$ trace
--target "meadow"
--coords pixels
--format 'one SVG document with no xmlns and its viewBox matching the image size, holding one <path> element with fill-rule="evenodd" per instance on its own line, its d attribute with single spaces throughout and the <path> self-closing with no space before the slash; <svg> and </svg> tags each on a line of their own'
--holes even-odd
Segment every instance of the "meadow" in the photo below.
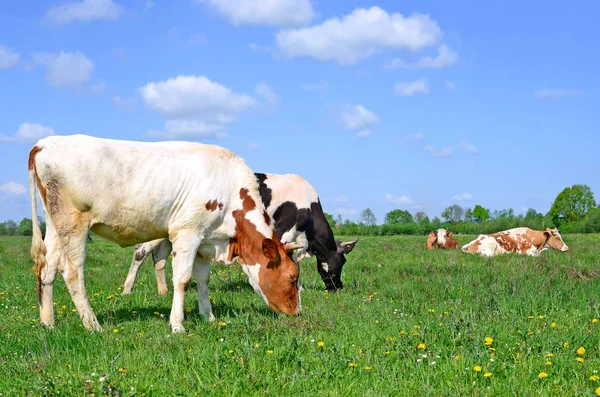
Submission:
<svg viewBox="0 0 600 397">
<path fill-rule="evenodd" d="M 83 329 L 61 276 L 55 283 L 56 329 L 48 330 L 40 327 L 35 278 L 29 253 L 30 237 L 0 237 L 0 396 L 76 395 L 147 396 L 226 395 L 388 396 L 409 395 L 457 396 L 554 395 L 600 395 L 600 367 L 599 298 L 600 256 L 599 235 L 562 235 L 569 252 L 544 251 L 539 258 L 509 255 L 486 259 L 456 251 L 425 251 L 425 236 L 363 237 L 348 258 L 342 277 L 345 287 L 340 293 L 325 293 L 313 257 L 301 262 L 303 315 L 299 317 L 274 316 L 250 286 L 239 266 L 212 265 L 210 291 L 216 322 L 208 323 L 199 315 L 194 281 L 186 295 L 186 335 L 172 335 L 168 323 L 172 294 L 158 296 L 150 259 L 142 266 L 132 296 L 119 295 L 131 261 L 132 248 L 123 249 L 96 236 L 88 245 L 86 272 L 87 294 L 105 332 L 92 334 Z M 476 236 L 458 236 L 460 246 Z"/>
</svg>

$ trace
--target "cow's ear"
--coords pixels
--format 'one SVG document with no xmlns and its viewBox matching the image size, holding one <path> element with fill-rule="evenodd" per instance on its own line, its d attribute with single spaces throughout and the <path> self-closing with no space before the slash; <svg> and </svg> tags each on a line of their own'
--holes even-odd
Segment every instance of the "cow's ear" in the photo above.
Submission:
<svg viewBox="0 0 600 397">
<path fill-rule="evenodd" d="M 281 257 L 278 250 L 277 243 L 271 239 L 265 238 L 262 243 L 262 249 L 263 253 L 269 262 L 267 266 L 269 268 L 278 267 L 281 262 Z"/>
<path fill-rule="evenodd" d="M 436 236 L 438 235 L 438 231 L 437 230 L 435 231 L 431 232 Z"/>
<path fill-rule="evenodd" d="M 454 233 L 450 231 L 446 233 L 447 238 L 448 237 L 452 235 Z"/>
<path fill-rule="evenodd" d="M 290 254 L 295 250 L 299 249 L 304 248 L 304 245 L 302 244 L 290 242 L 286 242 L 285 244 L 284 242 L 284 248 L 288 254 Z"/>
</svg>

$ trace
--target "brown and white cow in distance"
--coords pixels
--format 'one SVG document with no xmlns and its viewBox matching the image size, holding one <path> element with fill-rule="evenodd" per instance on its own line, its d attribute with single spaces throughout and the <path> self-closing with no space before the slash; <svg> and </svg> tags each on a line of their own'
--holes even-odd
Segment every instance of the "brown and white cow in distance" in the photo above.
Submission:
<svg viewBox="0 0 600 397">
<path fill-rule="evenodd" d="M 524 227 L 520 227 L 504 231 L 489 235 L 481 235 L 475 240 L 463 246 L 462 251 L 468 253 L 474 253 L 489 257 L 506 253 L 512 253 L 523 254 L 531 256 L 538 256 L 543 251 L 549 249 L 558 250 L 564 252 L 568 250 L 568 246 L 563 241 L 558 229 L 554 229 L 548 228 L 544 231 L 537 231 Z"/>
<path fill-rule="evenodd" d="M 454 238 L 450 237 L 453 233 L 442 228 L 431 232 L 428 236 L 426 244 L 426 249 L 430 250 L 438 248 L 445 249 L 458 249 L 458 243 Z"/>
<path fill-rule="evenodd" d="M 139 142 L 104 139 L 81 135 L 53 136 L 38 141 L 30 152 L 28 163 L 33 222 L 32 254 L 37 275 L 41 323 L 47 326 L 54 326 L 53 289 L 57 269 L 61 272 L 84 326 L 90 330 L 102 330 L 90 305 L 84 286 L 84 268 L 87 238 L 89 230 L 124 247 L 152 240 L 168 238 L 173 247 L 173 302 L 169 318 L 173 333 L 184 331 L 184 294 L 193 274 L 197 282 L 200 313 L 210 320 L 214 319 L 208 293 L 210 261 L 231 262 L 238 260 L 254 289 L 272 310 L 292 315 L 301 312 L 299 288 L 299 268 L 277 236 L 261 201 L 255 176 L 242 159 L 222 147 L 189 142 Z M 47 225 L 47 232 L 43 242 L 37 221 L 36 186 L 40 194 Z"/>
<path fill-rule="evenodd" d="M 341 273 L 346 260 L 345 255 L 351 252 L 359 238 L 349 242 L 336 241 L 322 209 L 317 192 L 305 179 L 297 175 L 291 174 L 280 175 L 256 173 L 260 196 L 280 240 L 286 243 L 294 243 L 293 248 L 300 247 L 293 253 L 294 259 L 298 261 L 305 257 L 312 255 L 316 256 L 317 269 L 328 291 L 334 291 L 342 288 Z M 167 293 L 165 270 L 166 261 L 171 251 L 171 246 L 169 240 L 157 240 L 138 245 L 135 249 L 130 268 L 123 290 L 124 295 L 131 293 L 140 267 L 146 258 L 148 254 L 152 254 L 159 293 L 163 295 Z"/>
</svg>

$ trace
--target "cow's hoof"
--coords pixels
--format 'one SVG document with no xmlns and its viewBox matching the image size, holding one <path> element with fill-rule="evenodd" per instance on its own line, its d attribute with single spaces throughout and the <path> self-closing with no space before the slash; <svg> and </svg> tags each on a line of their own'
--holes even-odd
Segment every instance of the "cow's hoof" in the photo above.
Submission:
<svg viewBox="0 0 600 397">
<path fill-rule="evenodd" d="M 173 325 L 172 328 L 172 332 L 173 334 L 184 333 L 186 332 L 186 330 L 183 325 Z"/>
</svg>

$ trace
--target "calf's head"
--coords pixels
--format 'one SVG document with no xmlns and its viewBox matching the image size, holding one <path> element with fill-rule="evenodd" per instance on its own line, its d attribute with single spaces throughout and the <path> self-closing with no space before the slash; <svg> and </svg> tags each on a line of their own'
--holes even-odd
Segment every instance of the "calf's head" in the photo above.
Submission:
<svg viewBox="0 0 600 397">
<path fill-rule="evenodd" d="M 545 248 L 548 248 L 558 250 L 565 252 L 568 250 L 568 246 L 564 242 L 557 228 L 550 229 L 552 228 L 548 228 L 543 232 L 546 239 Z"/>
<path fill-rule="evenodd" d="M 348 242 L 335 241 L 336 245 L 335 250 L 327 250 L 327 254 L 323 255 L 317 251 L 317 269 L 328 291 L 333 292 L 343 288 L 343 284 L 341 278 L 342 269 L 346 261 L 345 255 L 351 252 L 358 241 L 358 236 L 355 240 Z"/>
</svg>

